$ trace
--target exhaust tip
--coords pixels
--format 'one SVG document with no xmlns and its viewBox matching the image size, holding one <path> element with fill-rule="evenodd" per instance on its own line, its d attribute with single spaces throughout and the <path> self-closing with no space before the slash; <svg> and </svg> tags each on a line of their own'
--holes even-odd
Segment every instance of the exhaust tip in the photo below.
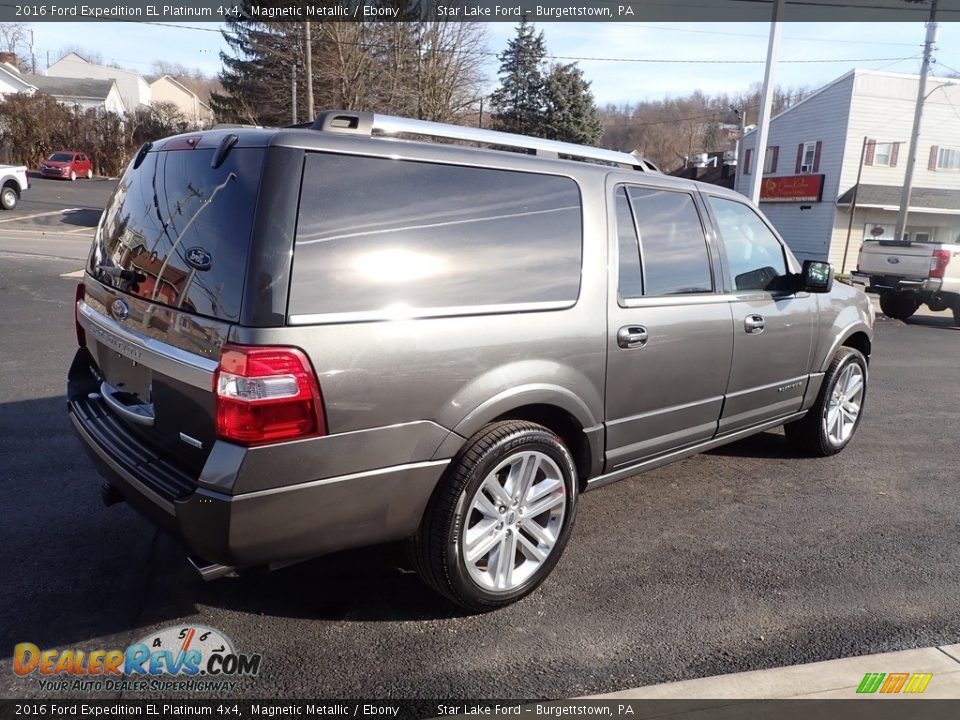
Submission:
<svg viewBox="0 0 960 720">
<path fill-rule="evenodd" d="M 236 575 L 236 568 L 229 566 L 209 562 L 200 558 L 188 556 L 188 560 L 194 569 L 205 582 L 209 582 L 224 577 Z"/>
</svg>

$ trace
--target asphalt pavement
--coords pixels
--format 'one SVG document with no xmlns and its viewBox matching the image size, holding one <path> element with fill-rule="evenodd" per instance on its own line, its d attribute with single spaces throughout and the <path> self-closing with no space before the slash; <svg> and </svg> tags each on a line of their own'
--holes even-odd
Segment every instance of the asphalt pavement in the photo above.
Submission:
<svg viewBox="0 0 960 720">
<path fill-rule="evenodd" d="M 371 697 L 548 698 L 582 696 L 677 680 L 958 642 L 960 631 L 957 459 L 960 332 L 945 314 L 878 323 L 865 418 L 853 443 L 837 457 L 816 460 L 792 456 L 778 432 L 770 432 L 584 495 L 572 541 L 552 577 L 533 595 L 512 607 L 481 616 L 466 616 L 429 591 L 412 573 L 401 545 L 345 552 L 259 577 L 226 578 L 206 585 L 188 568 L 183 550 L 124 505 L 102 507 L 97 476 L 70 429 L 65 410 L 64 377 L 76 345 L 71 310 L 75 281 L 90 240 L 82 234 L 47 236 L 0 227 L 0 697 L 44 696 L 35 679 L 14 676 L 10 660 L 15 643 L 30 642 L 44 648 L 120 649 L 151 631 L 172 625 L 201 624 L 223 631 L 241 651 L 263 654 L 260 676 L 242 681 L 234 694 L 244 697 Z"/>
</svg>

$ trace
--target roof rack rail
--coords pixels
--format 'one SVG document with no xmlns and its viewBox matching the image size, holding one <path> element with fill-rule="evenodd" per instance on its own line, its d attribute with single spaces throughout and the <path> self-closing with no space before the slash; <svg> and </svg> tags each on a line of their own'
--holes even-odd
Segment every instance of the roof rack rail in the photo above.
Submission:
<svg viewBox="0 0 960 720">
<path fill-rule="evenodd" d="M 354 111 L 329 110 L 320 114 L 310 126 L 314 130 L 350 134 L 371 135 L 375 134 L 388 135 L 408 134 L 478 143 L 488 145 L 521 149 L 533 155 L 557 158 L 562 156 L 602 162 L 648 172 L 659 171 L 651 162 L 632 154 L 589 146 L 543 139 L 523 135 L 428 121 Z"/>
</svg>

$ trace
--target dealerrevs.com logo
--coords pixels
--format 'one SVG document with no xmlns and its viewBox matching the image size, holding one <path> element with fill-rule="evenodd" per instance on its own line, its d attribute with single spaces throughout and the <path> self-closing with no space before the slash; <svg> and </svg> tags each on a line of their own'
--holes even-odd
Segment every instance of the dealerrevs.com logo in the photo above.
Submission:
<svg viewBox="0 0 960 720">
<path fill-rule="evenodd" d="M 261 654 L 245 654 L 237 652 L 232 641 L 220 631 L 204 626 L 172 626 L 147 635 L 125 649 L 108 649 L 88 651 L 72 649 L 40 649 L 37 645 L 27 642 L 14 646 L 13 669 L 16 676 L 37 677 L 41 691 L 232 691 L 237 684 L 237 678 L 255 676 L 260 671 L 262 658 Z"/>
</svg>

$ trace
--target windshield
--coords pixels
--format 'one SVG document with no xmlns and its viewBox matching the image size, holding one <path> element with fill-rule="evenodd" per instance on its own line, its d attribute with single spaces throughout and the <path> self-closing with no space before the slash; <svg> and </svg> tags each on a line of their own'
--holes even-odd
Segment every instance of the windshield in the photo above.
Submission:
<svg viewBox="0 0 960 720">
<path fill-rule="evenodd" d="M 129 168 L 108 205 L 89 260 L 91 275 L 129 294 L 186 311 L 235 322 L 239 317 L 249 243 L 263 150 L 236 148 L 216 170 L 210 167 L 213 149 L 149 152 L 138 169 Z"/>
<path fill-rule="evenodd" d="M 69 162 L 73 159 L 73 155 L 71 153 L 59 152 L 54 152 L 48 159 L 49 161 L 58 162 Z"/>
</svg>

